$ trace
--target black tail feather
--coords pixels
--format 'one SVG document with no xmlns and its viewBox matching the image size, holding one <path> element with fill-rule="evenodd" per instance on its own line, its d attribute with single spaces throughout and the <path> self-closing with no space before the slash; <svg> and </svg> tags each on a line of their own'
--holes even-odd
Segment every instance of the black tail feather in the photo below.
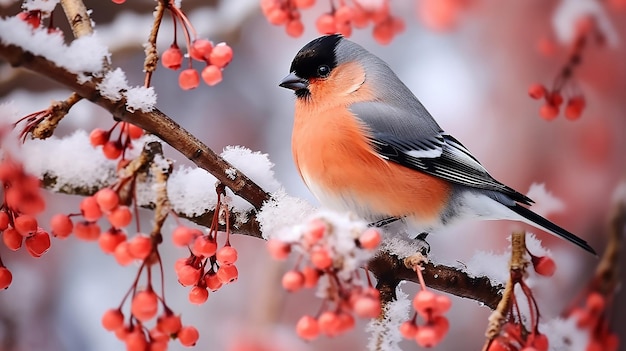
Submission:
<svg viewBox="0 0 626 351">
<path fill-rule="evenodd" d="M 593 248 L 584 240 L 564 229 L 546 219 L 527 208 L 517 204 L 516 205 L 507 207 L 516 213 L 541 227 L 549 232 L 558 236 L 580 247 L 586 251 L 591 253 L 597 256 L 597 254 Z"/>
</svg>

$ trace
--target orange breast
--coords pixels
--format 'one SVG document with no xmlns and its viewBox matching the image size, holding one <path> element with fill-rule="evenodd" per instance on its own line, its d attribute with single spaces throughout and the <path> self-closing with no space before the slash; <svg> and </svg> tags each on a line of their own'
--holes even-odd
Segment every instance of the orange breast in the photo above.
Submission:
<svg viewBox="0 0 626 351">
<path fill-rule="evenodd" d="M 444 207 L 450 194 L 450 186 L 446 181 L 402 166 L 385 160 L 377 156 L 364 135 L 365 130 L 345 107 L 326 108 L 313 111 L 310 106 L 296 106 L 296 113 L 292 138 L 292 151 L 297 166 L 303 178 L 311 190 L 321 200 L 332 196 L 347 209 L 353 210 L 361 215 L 371 214 L 389 216 L 412 216 L 420 222 L 429 222 L 435 220 Z"/>
</svg>

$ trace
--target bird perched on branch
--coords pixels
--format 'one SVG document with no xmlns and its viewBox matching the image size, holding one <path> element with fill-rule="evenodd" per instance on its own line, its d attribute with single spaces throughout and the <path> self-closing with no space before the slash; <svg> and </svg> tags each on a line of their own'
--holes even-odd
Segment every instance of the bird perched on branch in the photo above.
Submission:
<svg viewBox="0 0 626 351">
<path fill-rule="evenodd" d="M 389 218 L 404 218 L 421 231 L 428 232 L 465 218 L 518 220 L 525 222 L 569 241 L 590 252 L 596 253 L 585 241 L 525 207 L 533 203 L 531 199 L 494 179 L 472 154 L 455 138 L 444 132 L 420 102 L 392 71 L 386 63 L 357 44 L 339 35 L 330 35 L 318 38 L 305 45 L 296 55 L 291 65 L 290 74 L 280 82 L 280 86 L 296 91 L 295 118 L 292 137 L 292 152 L 297 167 L 306 185 L 323 205 L 339 210 L 349 210 L 368 220 L 377 221 Z"/>
</svg>

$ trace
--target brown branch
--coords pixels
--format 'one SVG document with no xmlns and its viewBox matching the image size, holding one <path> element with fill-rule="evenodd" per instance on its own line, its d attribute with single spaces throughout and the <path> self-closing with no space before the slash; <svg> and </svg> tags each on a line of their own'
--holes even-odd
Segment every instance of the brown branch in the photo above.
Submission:
<svg viewBox="0 0 626 351">
<path fill-rule="evenodd" d="M 93 29 L 91 25 L 91 20 L 88 13 L 83 1 L 79 0 L 61 0 L 60 2 L 64 12 L 72 29 L 74 36 L 77 38 L 87 35 L 91 35 L 93 33 Z"/>
<path fill-rule="evenodd" d="M 33 138 L 42 139 L 46 139 L 53 135 L 54 132 L 59 123 L 69 112 L 72 107 L 83 98 L 73 92 L 66 100 L 60 101 L 54 101 L 49 108 L 49 114 L 32 129 L 31 134 Z"/>
<path fill-rule="evenodd" d="M 8 61 L 14 67 L 23 67 L 38 73 L 64 85 L 82 97 L 89 100 L 111 112 L 116 119 L 134 124 L 157 136 L 192 161 L 199 167 L 206 170 L 212 174 L 223 184 L 229 188 L 237 195 L 247 200 L 256 208 L 260 208 L 269 197 L 267 193 L 238 170 L 220 157 L 203 143 L 173 120 L 157 109 L 147 112 L 138 110 L 131 112 L 126 109 L 124 100 L 112 101 L 101 96 L 96 87 L 97 83 L 93 81 L 89 81 L 82 84 L 78 83 L 76 75 L 56 65 L 43 57 L 34 55 L 18 46 L 0 43 L 0 56 Z"/>
<path fill-rule="evenodd" d="M 165 10 L 165 6 L 164 2 L 160 0 L 157 3 L 154 16 L 155 18 L 145 50 L 144 70 L 146 74 L 145 73 L 144 87 L 150 87 L 152 74 L 156 69 L 159 58 L 158 53 L 156 46 L 157 37 Z"/>
<path fill-rule="evenodd" d="M 626 202 L 619 202 L 615 204 L 610 220 L 609 235 L 607 246 L 597 267 L 594 275 L 594 279 L 591 285 L 591 289 L 597 291 L 605 296 L 613 296 L 619 283 L 620 252 L 622 248 L 623 239 L 626 229 Z"/>
</svg>

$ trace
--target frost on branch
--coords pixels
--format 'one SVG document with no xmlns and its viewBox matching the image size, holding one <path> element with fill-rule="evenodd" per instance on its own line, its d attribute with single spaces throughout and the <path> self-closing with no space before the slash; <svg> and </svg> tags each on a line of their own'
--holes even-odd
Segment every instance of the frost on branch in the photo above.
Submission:
<svg viewBox="0 0 626 351">
<path fill-rule="evenodd" d="M 383 307 L 383 319 L 372 319 L 368 324 L 366 330 L 371 334 L 368 343 L 368 350 L 393 351 L 400 351 L 399 343 L 403 338 L 400 332 L 400 327 L 409 317 L 409 313 L 411 302 L 408 295 L 401 290 L 401 283 L 396 289 L 396 300 L 388 303 Z"/>
</svg>

